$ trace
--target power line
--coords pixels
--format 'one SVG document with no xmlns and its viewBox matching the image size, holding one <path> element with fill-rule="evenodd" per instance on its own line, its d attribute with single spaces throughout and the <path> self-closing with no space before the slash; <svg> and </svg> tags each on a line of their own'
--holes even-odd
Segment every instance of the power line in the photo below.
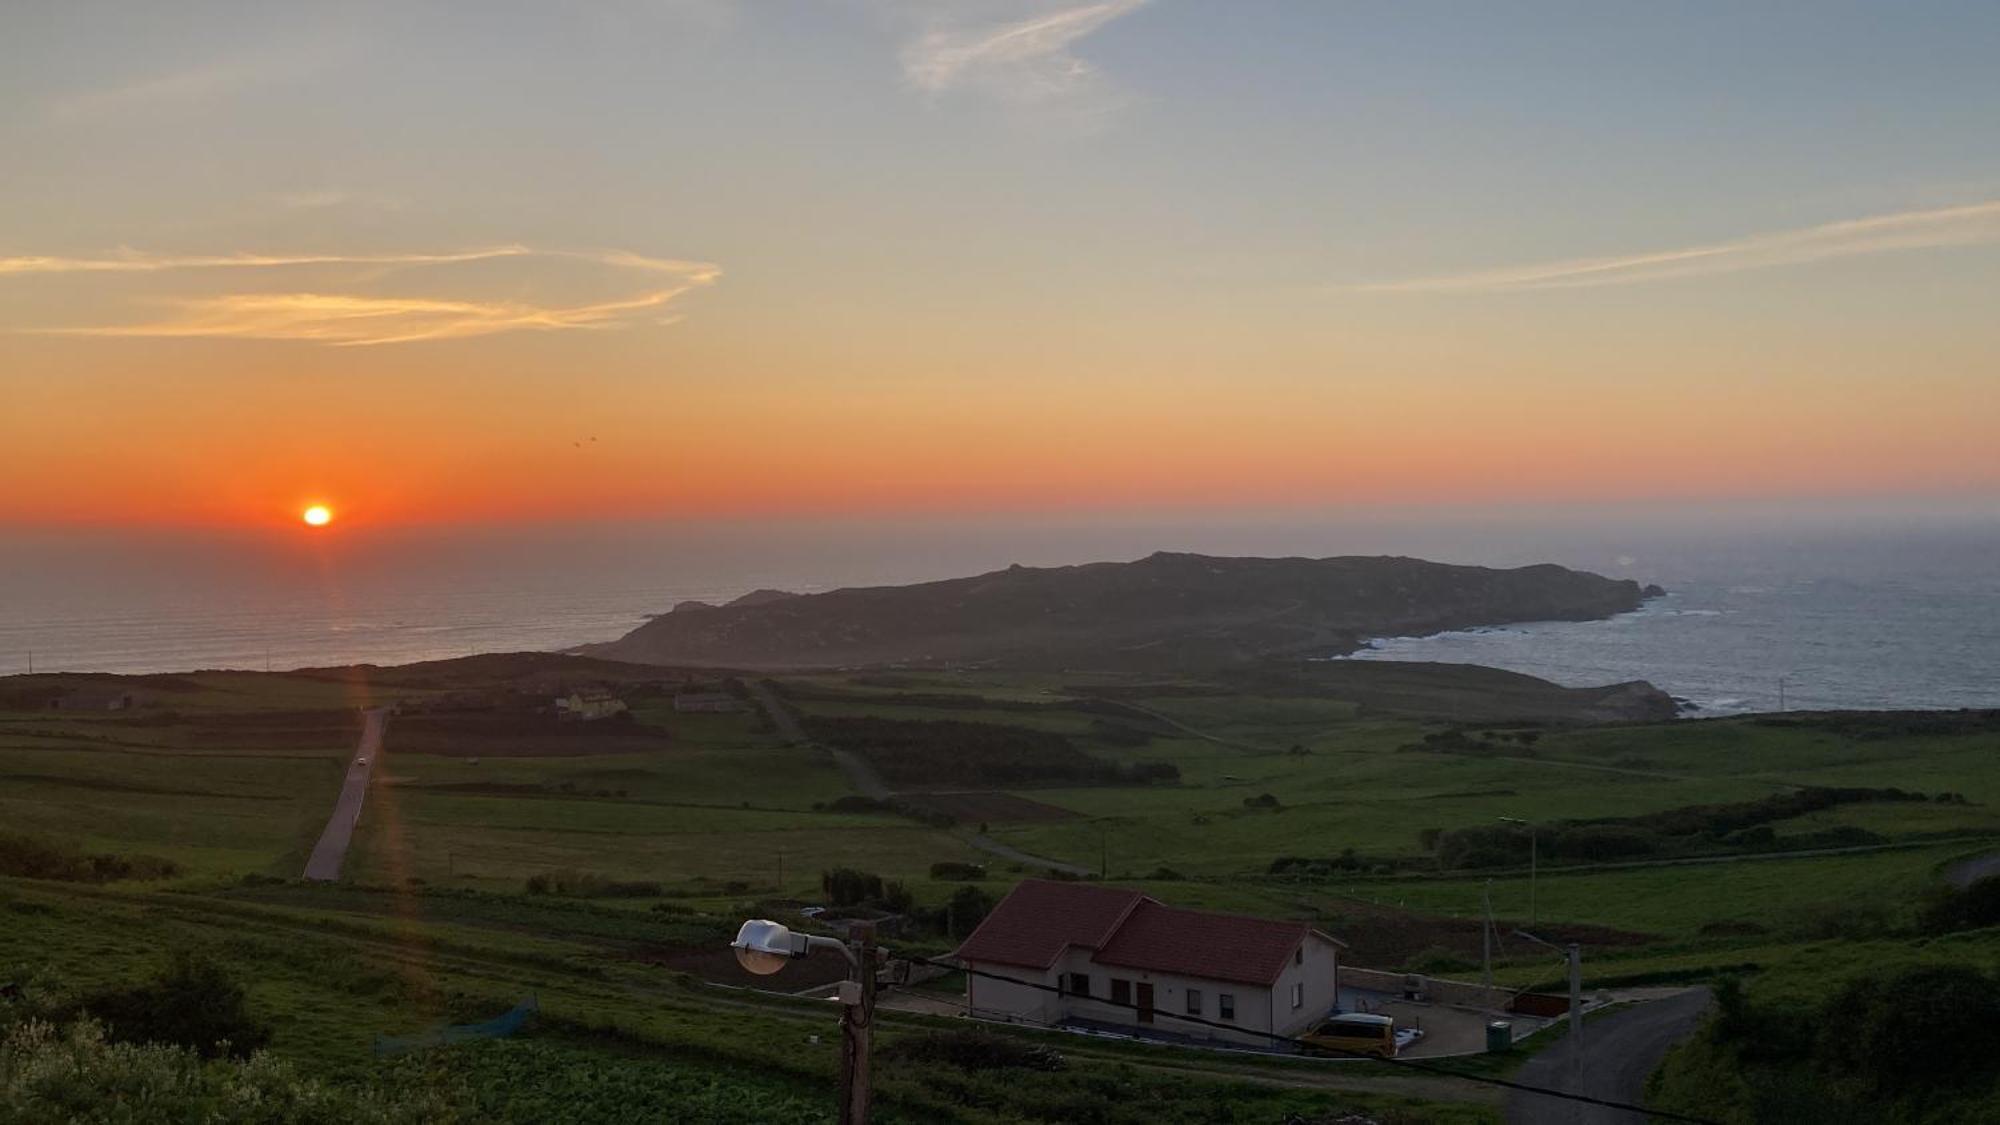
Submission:
<svg viewBox="0 0 2000 1125">
<path fill-rule="evenodd" d="M 1134 1003 L 1092 997 L 1093 1002 L 1136 1011 L 1147 1011 L 1155 1016 L 1226 1031 L 1250 1034 L 1316 1051 L 1364 1059 L 1411 1070 L 1556 1099 L 1626 1111 L 1661 1120 L 1691 1123 L 1695 1125 L 1721 1125 L 1714 1120 L 1605 1099 L 1529 1085 L 1495 1077 L 1466 1073 L 1411 1059 L 1385 1057 L 1314 1044 L 1300 1038 L 1158 1009 L 1144 1009 Z M 1058 995 L 1067 994 L 1061 987 L 963 966 L 947 961 L 912 955 L 894 955 L 897 959 L 965 972 L 969 976 L 985 978 Z"/>
</svg>

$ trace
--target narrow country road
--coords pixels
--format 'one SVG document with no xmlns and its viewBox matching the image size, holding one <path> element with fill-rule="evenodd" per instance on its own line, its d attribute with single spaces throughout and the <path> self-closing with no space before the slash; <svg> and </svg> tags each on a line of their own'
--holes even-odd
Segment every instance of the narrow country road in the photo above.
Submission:
<svg viewBox="0 0 2000 1125">
<path fill-rule="evenodd" d="M 1946 879 L 1954 886 L 1964 888 L 1982 879 L 2000 876 L 2000 851 L 1966 859 L 1951 865 L 1945 872 Z"/>
<path fill-rule="evenodd" d="M 360 816 L 373 769 L 380 760 L 386 716 L 386 709 L 374 708 L 364 712 L 364 728 L 332 814 L 305 867 L 303 877 L 310 880 L 333 881 L 339 878 L 354 826 Z"/>
<path fill-rule="evenodd" d="M 822 746 L 845 775 L 851 787 L 861 795 L 880 802 L 898 797 L 862 757 L 849 751 Z M 748 686 L 781 737 L 792 744 L 817 745 L 809 738 L 788 706 L 763 681 L 749 681 Z M 1092 874 L 1089 868 L 1027 853 L 994 840 L 982 833 L 972 833 L 965 837 L 967 843 L 977 849 L 1026 867 L 1058 870 L 1078 876 Z M 913 804 L 921 804 L 922 794 L 911 794 L 908 799 Z"/>
<path fill-rule="evenodd" d="M 1581 1081 L 1571 1081 L 1569 1044 L 1559 1042 L 1535 1056 L 1513 1076 L 1514 1082 L 1632 1104 L 1643 1104 L 1646 1080 L 1675 1043 L 1693 1031 L 1710 1001 L 1708 990 L 1699 988 L 1666 999 L 1650 1002 L 1587 1022 Z M 1511 1125 L 1640 1125 L 1652 1119 L 1644 1114 L 1577 1103 L 1513 1091 L 1504 1105 L 1504 1120 Z"/>
</svg>

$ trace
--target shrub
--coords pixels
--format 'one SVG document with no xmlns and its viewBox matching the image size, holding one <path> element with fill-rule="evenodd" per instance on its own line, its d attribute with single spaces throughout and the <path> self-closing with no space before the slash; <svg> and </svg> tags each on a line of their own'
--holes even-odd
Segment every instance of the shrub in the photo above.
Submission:
<svg viewBox="0 0 2000 1125">
<path fill-rule="evenodd" d="M 1991 876 L 1977 881 L 1962 889 L 1954 888 L 1942 892 L 1925 907 L 1920 923 L 1924 931 L 1938 933 L 2000 925 L 2000 876 Z"/>
<path fill-rule="evenodd" d="M 1477 968 L 1477 965 L 1451 950 L 1440 946 L 1431 946 L 1413 955 L 1405 961 L 1402 967 L 1406 970 L 1431 975 L 1436 975 L 1465 972 Z"/>
<path fill-rule="evenodd" d="M 1935 1086 L 1955 1086 L 1989 1078 L 2000 1068 L 2000 981 L 1966 966 L 1938 965 L 1906 969 L 1886 977 L 1861 977 L 1849 983 L 1825 1006 L 1814 1051 L 1819 1068 L 1830 1075 L 1855 1078 L 1876 1091 L 1892 1095 Z"/>
<path fill-rule="evenodd" d="M 117 1122 L 123 1125 L 174 1125 L 196 1121 L 209 1125 L 398 1125 L 448 1118 L 449 1109 L 427 1090 L 411 1101 L 387 1099 L 373 1092 L 341 1090 L 300 1076 L 284 1063 L 261 1054 L 246 1063 L 205 1061 L 184 1047 L 111 1043 L 97 1024 L 83 1019 L 63 1029 L 42 1021 L 23 1022 L 0 1039 L 0 1122 Z"/>
<path fill-rule="evenodd" d="M 1247 797 L 1243 799 L 1243 806 L 1250 809 L 1264 809 L 1275 810 L 1281 807 L 1280 801 L 1272 794 L 1267 792 L 1254 797 Z"/>
<path fill-rule="evenodd" d="M 99 883 L 125 879 L 157 880 L 179 874 L 179 867 L 170 860 L 148 855 L 85 854 L 49 838 L 25 833 L 0 831 L 0 875 L 68 882 Z"/>
<path fill-rule="evenodd" d="M 1022 1041 L 985 1030 L 968 1029 L 935 1032 L 898 1041 L 882 1053 L 888 1058 L 917 1062 L 948 1065 L 967 1071 L 998 1069 L 1025 1069 L 1048 1072 L 1060 1071 L 1067 1066 L 1063 1056 L 1051 1047 Z"/>
<path fill-rule="evenodd" d="M 190 1048 L 208 1059 L 226 1055 L 245 1057 L 267 1044 L 271 1029 L 249 1013 L 245 989 L 215 961 L 180 950 L 173 955 L 161 975 L 139 987 L 98 993 L 82 1001 L 83 1010 L 102 1022 L 106 1036 L 116 1042 L 163 1043 Z"/>
<path fill-rule="evenodd" d="M 830 904 L 836 907 L 851 907 L 882 898 L 884 889 L 881 876 L 844 867 L 823 871 L 821 884 Z"/>
<path fill-rule="evenodd" d="M 664 891 L 659 881 L 647 880 L 621 881 L 608 879 L 597 873 L 570 868 L 562 868 L 536 874 L 525 881 L 525 890 L 531 894 L 588 898 L 597 897 L 627 898 L 660 896 Z"/>
<path fill-rule="evenodd" d="M 946 931 L 949 936 L 956 938 L 968 935 L 991 911 L 995 904 L 994 898 L 980 887 L 968 885 L 960 888 L 947 900 L 945 911 Z"/>
<path fill-rule="evenodd" d="M 931 865 L 929 873 L 933 880 L 977 881 L 985 878 L 986 870 L 982 865 L 952 861 L 942 861 Z"/>
<path fill-rule="evenodd" d="M 1564 829 L 1555 833 L 1540 846 L 1552 857 L 1574 859 L 1588 862 L 1617 860 L 1654 855 L 1662 851 L 1664 842 L 1656 833 L 1643 829 L 1600 824 Z"/>
</svg>

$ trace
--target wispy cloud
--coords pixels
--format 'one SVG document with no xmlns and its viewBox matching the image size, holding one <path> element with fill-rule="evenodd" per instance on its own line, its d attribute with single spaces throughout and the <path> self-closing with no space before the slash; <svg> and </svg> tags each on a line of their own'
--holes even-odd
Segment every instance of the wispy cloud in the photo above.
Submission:
<svg viewBox="0 0 2000 1125">
<path fill-rule="evenodd" d="M 58 119 L 88 117 L 148 106 L 210 100 L 263 84 L 303 77 L 321 71 L 334 55 L 324 45 L 312 48 L 257 51 L 92 90 L 75 91 L 49 101 L 48 112 Z"/>
<path fill-rule="evenodd" d="M 132 251 L 109 257 L 94 258 L 30 256 L 0 258 L 0 274 L 73 273 L 153 273 L 177 270 L 245 268 L 250 269 L 322 265 L 437 265 L 533 255 L 537 252 L 519 244 L 481 249 L 433 254 L 355 255 L 262 255 L 241 253 L 226 255 L 161 256 Z"/>
<path fill-rule="evenodd" d="M 1837 258 L 1901 250 L 1966 246 L 2000 241 L 2000 199 L 1962 206 L 1900 212 L 1789 230 L 1758 234 L 1728 241 L 1622 256 L 1576 259 L 1405 280 L 1346 286 L 1347 291 L 1394 293 L 1479 293 L 1621 285 L 1806 264 Z"/>
<path fill-rule="evenodd" d="M 1041 102 L 1097 90 L 1100 82 L 1096 68 L 1072 52 L 1074 45 L 1109 23 L 1144 6 L 1150 0 L 1103 0 L 1059 8 L 1010 22 L 948 25 L 935 23 L 908 44 L 901 55 L 905 77 L 915 88 L 934 93 L 960 88 L 979 89 L 1012 101 Z"/>
<path fill-rule="evenodd" d="M 712 263 L 651 257 L 627 251 L 549 251 L 510 245 L 453 252 L 376 255 L 218 255 L 160 256 L 131 253 L 105 258 L 35 257 L 0 258 L 0 275 L 100 274 L 219 270 L 324 270 L 330 267 L 437 267 L 509 259 L 548 258 L 592 263 L 609 269 L 646 275 L 648 282 L 619 297 L 576 303 L 326 290 L 224 293 L 161 300 L 172 312 L 165 317 L 128 323 L 26 329 L 33 333 L 92 337 L 221 338 L 300 341 L 342 346 L 373 345 L 466 338 L 515 331 L 555 331 L 615 327 L 651 317 L 689 291 L 715 283 L 722 272 Z"/>
</svg>

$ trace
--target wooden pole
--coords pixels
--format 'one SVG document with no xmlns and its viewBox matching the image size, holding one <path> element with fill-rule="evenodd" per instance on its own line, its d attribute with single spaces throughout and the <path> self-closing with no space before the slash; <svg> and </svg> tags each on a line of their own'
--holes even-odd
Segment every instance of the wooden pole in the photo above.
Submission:
<svg viewBox="0 0 2000 1125">
<path fill-rule="evenodd" d="M 839 1125 L 868 1125 L 871 1099 L 870 1044 L 876 989 L 876 950 L 872 923 L 855 924 L 849 948 L 855 954 L 855 963 L 850 969 L 850 979 L 858 983 L 858 1002 L 844 1007 L 842 1014 L 842 1074 Z"/>
</svg>

